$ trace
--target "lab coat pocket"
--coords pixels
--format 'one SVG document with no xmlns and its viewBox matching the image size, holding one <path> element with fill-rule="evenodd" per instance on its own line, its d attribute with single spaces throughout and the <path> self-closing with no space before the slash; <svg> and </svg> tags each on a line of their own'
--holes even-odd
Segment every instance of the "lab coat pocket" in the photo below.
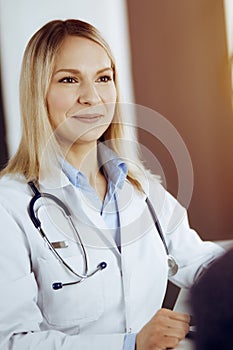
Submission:
<svg viewBox="0 0 233 350">
<path fill-rule="evenodd" d="M 97 273 L 89 278 L 80 283 L 63 287 L 63 288 L 55 291 L 52 287 L 52 283 L 60 281 L 64 283 L 78 280 L 58 261 L 51 259 L 38 258 L 39 268 L 38 272 L 39 296 L 38 302 L 40 305 L 43 316 L 50 325 L 63 328 L 80 325 L 97 320 L 102 315 L 104 307 L 102 273 Z M 72 265 L 72 263 L 77 257 L 75 256 L 66 258 L 66 262 Z"/>
</svg>

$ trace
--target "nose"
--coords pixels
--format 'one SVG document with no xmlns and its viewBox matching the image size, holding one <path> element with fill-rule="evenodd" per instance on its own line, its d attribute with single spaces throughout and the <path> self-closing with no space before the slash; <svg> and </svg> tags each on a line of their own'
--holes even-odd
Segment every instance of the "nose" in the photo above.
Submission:
<svg viewBox="0 0 233 350">
<path fill-rule="evenodd" d="M 80 86 L 78 98 L 78 102 L 81 104 L 86 105 L 94 105 L 100 103 L 101 99 L 96 87 L 93 83 L 87 82 L 89 83 L 86 83 L 81 86 Z"/>
</svg>

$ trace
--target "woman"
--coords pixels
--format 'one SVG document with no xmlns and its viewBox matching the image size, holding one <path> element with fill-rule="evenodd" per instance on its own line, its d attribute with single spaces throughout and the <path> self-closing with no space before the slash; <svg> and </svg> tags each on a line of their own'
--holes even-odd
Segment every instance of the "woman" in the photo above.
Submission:
<svg viewBox="0 0 233 350">
<path fill-rule="evenodd" d="M 202 268 L 222 252 L 219 247 L 209 242 L 202 242 L 196 233 L 189 228 L 186 212 L 177 202 L 142 165 L 138 158 L 133 137 L 126 116 L 121 113 L 115 62 L 108 46 L 97 30 L 89 24 L 76 20 L 56 21 L 47 24 L 34 34 L 26 49 L 22 66 L 20 85 L 21 108 L 23 123 L 22 139 L 17 152 L 2 173 L 0 184 L 1 204 L 0 214 L 2 225 L 0 256 L 1 278 L 1 344 L 4 349 L 134 349 L 136 344 L 137 350 L 174 348 L 189 330 L 189 316 L 161 308 L 166 288 L 168 273 L 173 274 L 172 281 L 182 287 L 189 287 L 200 272 Z M 166 237 L 167 247 L 160 237 L 155 211 Z M 168 253 L 173 254 L 179 266 L 178 273 L 174 262 Z M 40 192 L 49 194 L 41 196 Z"/>
</svg>

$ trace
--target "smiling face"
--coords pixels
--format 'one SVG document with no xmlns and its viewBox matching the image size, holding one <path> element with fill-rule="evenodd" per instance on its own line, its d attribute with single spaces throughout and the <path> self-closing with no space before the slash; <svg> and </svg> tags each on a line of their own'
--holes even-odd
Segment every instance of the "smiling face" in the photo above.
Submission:
<svg viewBox="0 0 233 350">
<path fill-rule="evenodd" d="M 116 99 L 116 90 L 114 80 L 114 73 L 111 66 L 111 61 L 104 48 L 90 39 L 76 36 L 67 36 L 62 45 L 55 60 L 55 66 L 47 96 L 47 103 L 50 121 L 52 126 L 55 131 L 59 141 L 70 145 L 75 144 L 82 144 L 86 143 L 95 144 L 109 126 L 113 118 Z"/>
</svg>

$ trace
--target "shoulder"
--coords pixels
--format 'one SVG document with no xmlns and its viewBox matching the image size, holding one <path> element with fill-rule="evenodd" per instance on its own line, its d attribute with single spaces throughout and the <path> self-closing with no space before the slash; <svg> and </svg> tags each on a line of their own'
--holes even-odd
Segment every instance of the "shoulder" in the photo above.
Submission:
<svg viewBox="0 0 233 350">
<path fill-rule="evenodd" d="M 175 205 L 177 202 L 176 198 L 167 190 L 163 184 L 159 179 L 151 177 L 149 178 L 148 178 L 147 182 L 143 184 L 143 188 L 146 194 L 146 195 L 154 205 L 158 208 L 162 208 L 166 205 Z"/>
<path fill-rule="evenodd" d="M 12 206 L 13 206 L 23 199 L 23 197 L 27 198 L 30 193 L 30 191 L 27 185 L 26 179 L 22 176 L 18 175 L 4 175 L 0 180 L 0 201 L 3 205 L 7 205 L 8 202 Z"/>
<path fill-rule="evenodd" d="M 203 274 L 198 281 L 196 285 L 193 286 L 193 290 L 198 290 L 207 289 L 210 291 L 216 288 L 222 289 L 222 293 L 224 294 L 224 289 L 227 285 L 233 292 L 233 276 L 232 272 L 233 262 L 233 249 L 231 248 L 215 260 Z"/>
<path fill-rule="evenodd" d="M 141 197 L 142 199 L 148 197 L 151 202 L 156 210 L 161 210 L 168 206 L 172 208 L 178 204 L 178 202 L 174 196 L 167 191 L 167 190 L 161 182 L 159 178 L 151 176 L 147 176 L 141 181 L 142 191 L 140 191 L 128 180 L 125 181 L 123 188 L 124 193 L 126 194 L 128 190 L 135 194 L 133 195 L 140 198 Z"/>
<path fill-rule="evenodd" d="M 27 183 L 25 178 L 21 175 L 15 175 L 7 174 L 9 175 L 4 175 L 4 176 L 0 178 L 0 189 L 1 193 L 7 191 L 20 189 L 25 188 L 25 187 Z"/>
<path fill-rule="evenodd" d="M 150 179 L 148 183 L 147 195 L 153 206 L 156 213 L 166 229 L 167 232 L 172 232 L 183 220 L 187 215 L 185 207 L 181 205 L 181 204 L 175 197 L 175 196 L 170 193 L 160 182 L 156 180 Z"/>
</svg>

